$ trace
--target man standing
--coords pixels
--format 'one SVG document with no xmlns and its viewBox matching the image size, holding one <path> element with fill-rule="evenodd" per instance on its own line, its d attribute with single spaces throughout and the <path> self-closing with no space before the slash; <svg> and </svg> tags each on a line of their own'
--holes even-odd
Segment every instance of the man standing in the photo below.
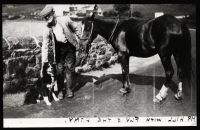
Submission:
<svg viewBox="0 0 200 130">
<path fill-rule="evenodd" d="M 58 88 L 58 98 L 63 100 L 64 96 L 69 97 L 67 98 L 73 97 L 72 86 L 72 84 L 74 77 L 76 58 L 76 46 L 78 46 L 78 43 L 75 34 L 76 34 L 78 30 L 76 27 L 74 22 L 67 16 L 60 17 L 56 17 L 55 14 L 53 7 L 49 5 L 48 5 L 40 12 L 39 16 L 43 18 L 44 18 L 47 23 L 47 25 L 45 29 L 43 34 L 42 55 L 42 71 L 40 72 L 46 71 L 46 67 L 47 69 L 50 63 L 50 65 L 55 65 L 56 71 L 56 76 Z M 54 46 L 51 49 L 50 45 Z M 51 56 L 53 52 L 54 56 Z"/>
</svg>

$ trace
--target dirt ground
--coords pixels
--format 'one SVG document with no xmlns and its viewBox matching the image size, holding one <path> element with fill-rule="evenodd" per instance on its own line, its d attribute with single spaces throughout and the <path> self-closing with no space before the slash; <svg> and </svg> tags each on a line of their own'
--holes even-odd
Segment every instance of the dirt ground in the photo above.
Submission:
<svg viewBox="0 0 200 130">
<path fill-rule="evenodd" d="M 38 104 L 26 105 L 18 107 L 13 107 L 4 108 L 4 118 L 55 118 L 78 117 L 113 117 L 136 116 L 181 116 L 196 115 L 196 86 L 197 85 L 193 84 L 191 89 L 186 88 L 184 98 L 185 99 L 179 102 L 174 99 L 174 89 L 169 90 L 168 97 L 164 103 L 159 105 L 153 103 L 153 98 L 158 92 L 163 83 L 165 74 L 163 73 L 163 69 L 161 65 L 160 61 L 147 66 L 139 64 L 134 64 L 135 58 L 131 58 L 130 66 L 131 70 L 130 76 L 131 82 L 131 87 L 132 91 L 127 95 L 120 95 L 119 90 L 122 86 L 121 79 L 120 68 L 119 64 L 114 65 L 110 68 L 106 69 L 102 71 L 95 71 L 88 73 L 83 74 L 77 77 L 77 81 L 74 98 L 70 99 L 65 98 L 64 100 L 57 102 L 53 101 L 51 106 L 46 106 L 44 102 Z M 158 58 L 158 55 L 153 57 L 139 60 L 141 62 L 150 62 L 153 58 L 155 62 Z M 173 79 L 174 83 L 173 87 L 177 87 L 177 79 L 176 74 Z M 97 83 L 93 83 L 94 79 L 98 79 Z M 105 73 L 102 75 L 103 71 Z"/>
</svg>

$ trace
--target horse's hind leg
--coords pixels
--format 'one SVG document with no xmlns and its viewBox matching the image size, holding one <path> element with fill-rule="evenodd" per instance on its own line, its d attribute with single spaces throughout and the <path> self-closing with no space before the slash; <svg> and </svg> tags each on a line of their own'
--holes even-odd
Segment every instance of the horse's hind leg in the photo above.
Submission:
<svg viewBox="0 0 200 130">
<path fill-rule="evenodd" d="M 122 69 L 122 74 L 123 78 L 122 81 L 123 79 L 122 83 L 123 81 L 123 86 L 120 90 L 121 93 L 125 94 L 129 92 L 130 90 L 130 86 L 129 71 L 129 57 L 127 53 L 125 52 L 119 52 L 119 61 L 121 65 Z"/>
<path fill-rule="evenodd" d="M 174 75 L 174 71 L 171 61 L 171 54 L 167 53 L 169 52 L 165 53 L 167 51 L 161 51 L 163 52 L 159 53 L 160 58 L 164 68 L 166 76 L 165 81 L 162 87 L 159 92 L 154 99 L 155 104 L 156 103 L 159 103 L 167 97 L 167 93 L 169 88 L 170 83 L 172 79 L 173 73 Z"/>
<path fill-rule="evenodd" d="M 178 86 L 177 93 L 174 95 L 177 100 L 181 100 L 183 97 L 183 92 L 182 88 L 183 78 L 182 71 L 183 71 L 181 67 L 180 66 L 181 62 L 180 64 L 180 58 L 181 56 L 177 54 L 179 53 L 174 53 L 173 56 L 174 54 L 174 58 L 177 65 L 177 74 L 179 82 Z"/>
</svg>

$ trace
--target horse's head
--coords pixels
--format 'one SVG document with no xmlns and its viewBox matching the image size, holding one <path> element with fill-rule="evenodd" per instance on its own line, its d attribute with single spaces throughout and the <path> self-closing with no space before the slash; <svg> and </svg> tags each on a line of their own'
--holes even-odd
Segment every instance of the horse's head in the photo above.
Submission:
<svg viewBox="0 0 200 130">
<path fill-rule="evenodd" d="M 94 15 L 93 15 L 90 17 L 84 18 L 82 21 L 81 34 L 80 43 L 84 48 L 87 54 L 89 53 L 89 51 L 88 53 L 89 49 L 91 46 L 92 41 L 97 37 L 97 33 L 95 33 L 94 22 L 93 24 L 94 20 L 93 22 L 94 18 Z"/>
</svg>

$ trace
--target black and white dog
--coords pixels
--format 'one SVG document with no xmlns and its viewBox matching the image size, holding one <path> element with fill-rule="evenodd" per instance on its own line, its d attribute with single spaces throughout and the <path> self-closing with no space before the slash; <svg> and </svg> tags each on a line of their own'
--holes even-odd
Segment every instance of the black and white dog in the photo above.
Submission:
<svg viewBox="0 0 200 130">
<path fill-rule="evenodd" d="M 36 85 L 31 86 L 30 89 L 26 95 L 25 102 L 24 102 L 25 104 L 36 103 L 40 102 L 43 99 L 46 104 L 47 105 L 51 105 L 52 98 L 52 96 L 55 101 L 59 101 L 60 100 L 56 97 L 56 93 L 58 90 L 56 77 L 55 79 L 55 70 L 54 66 L 50 65 L 51 64 L 46 64 L 45 66 L 44 64 L 43 70 L 41 72 L 43 76 L 42 76 L 37 80 Z"/>
<path fill-rule="evenodd" d="M 43 99 L 47 105 L 51 105 L 51 101 L 50 103 L 52 96 L 55 101 L 59 101 L 59 99 L 57 98 L 55 93 L 58 91 L 57 83 L 55 72 L 56 74 L 55 70 L 55 66 L 53 66 L 49 64 L 48 63 L 47 69 L 45 66 L 43 71 L 42 74 L 43 72 L 43 77 L 41 78 L 42 80 L 42 86 L 43 90 L 40 91 L 42 92 L 41 95 L 43 98 Z M 36 101 L 39 102 L 40 102 L 40 98 Z"/>
</svg>

